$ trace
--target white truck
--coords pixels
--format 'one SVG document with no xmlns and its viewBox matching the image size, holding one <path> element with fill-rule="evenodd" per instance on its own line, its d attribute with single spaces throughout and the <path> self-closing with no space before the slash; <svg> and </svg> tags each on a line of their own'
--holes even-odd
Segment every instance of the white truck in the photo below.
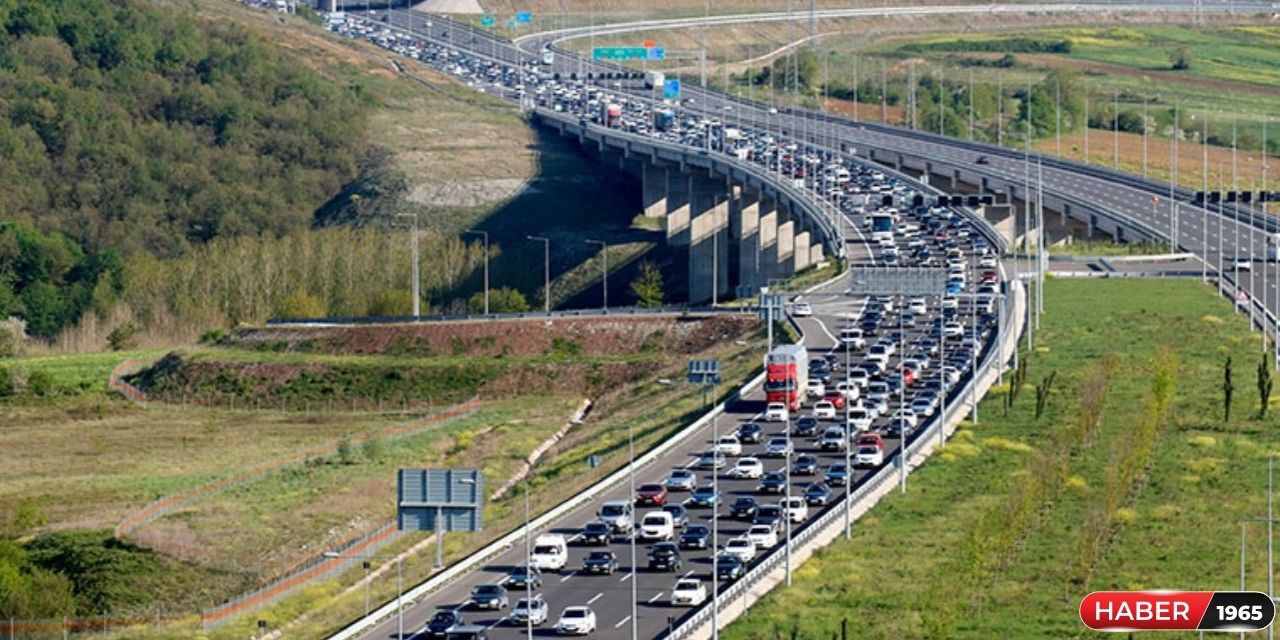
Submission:
<svg viewBox="0 0 1280 640">
<path fill-rule="evenodd" d="M 664 73 L 657 71 L 647 71 L 645 74 L 645 86 L 650 89 L 663 87 L 665 81 L 665 77 Z"/>
</svg>

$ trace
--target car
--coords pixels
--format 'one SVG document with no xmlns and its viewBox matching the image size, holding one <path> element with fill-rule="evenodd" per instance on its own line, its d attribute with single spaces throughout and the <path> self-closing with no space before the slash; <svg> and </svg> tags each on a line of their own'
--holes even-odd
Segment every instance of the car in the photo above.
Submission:
<svg viewBox="0 0 1280 640">
<path fill-rule="evenodd" d="M 500 610 L 509 607 L 508 595 L 506 588 L 499 584 L 484 584 L 474 587 L 470 595 L 469 602 L 475 609 L 489 609 Z"/>
<path fill-rule="evenodd" d="M 541 588 L 543 583 L 541 571 L 537 566 L 529 567 L 523 564 L 514 566 L 510 569 L 503 585 L 510 589 L 520 589 L 529 588 L 536 589 Z"/>
<path fill-rule="evenodd" d="M 730 505 L 730 516 L 736 518 L 744 518 L 749 519 L 754 517 L 758 506 L 756 498 L 748 496 L 740 496 Z"/>
<path fill-rule="evenodd" d="M 752 525 L 767 525 L 773 527 L 775 531 L 779 530 L 782 525 L 783 512 L 780 506 L 776 504 L 762 504 L 758 508 L 755 516 L 752 521 Z"/>
<path fill-rule="evenodd" d="M 863 350 L 866 346 L 866 341 L 862 331 L 857 328 L 850 327 L 841 331 L 838 338 L 842 347 L 855 350 Z"/>
<path fill-rule="evenodd" d="M 618 557 L 614 551 L 605 549 L 606 550 L 593 550 L 583 559 L 582 570 L 584 573 L 595 574 L 612 574 L 618 569 Z"/>
<path fill-rule="evenodd" d="M 662 484 L 643 484 L 637 488 L 635 501 L 637 505 L 647 505 L 660 506 L 666 503 L 668 496 L 668 489 Z"/>
<path fill-rule="evenodd" d="M 861 447 L 868 446 L 872 446 L 882 450 L 884 449 L 884 442 L 882 436 L 877 433 L 865 433 L 860 435 L 855 446 Z"/>
<path fill-rule="evenodd" d="M 540 626 L 546 622 L 549 614 L 549 609 L 542 595 L 535 595 L 531 597 L 520 598 L 511 612 L 510 619 L 512 624 Z"/>
<path fill-rule="evenodd" d="M 756 557 L 756 544 L 748 537 L 744 536 L 740 536 L 731 539 L 723 546 L 723 552 L 737 555 L 744 563 L 748 563 Z"/>
<path fill-rule="evenodd" d="M 720 580 L 725 581 L 730 581 L 735 580 L 741 577 L 745 570 L 745 565 L 737 555 L 722 552 L 715 557 L 715 569 Z"/>
<path fill-rule="evenodd" d="M 797 302 L 793 304 L 792 315 L 796 317 L 808 317 L 812 316 L 813 312 L 811 305 L 805 302 Z"/>
<path fill-rule="evenodd" d="M 846 448 L 847 439 L 844 427 L 828 427 L 819 439 L 818 445 L 822 451 L 842 451 Z"/>
<path fill-rule="evenodd" d="M 890 417 L 890 422 L 902 422 L 911 429 L 915 429 L 918 425 L 919 421 L 918 417 L 915 412 L 909 409 L 900 409 Z"/>
<path fill-rule="evenodd" d="M 603 503 L 597 514 L 599 520 L 610 526 L 614 532 L 628 534 L 633 530 L 634 526 L 632 502 L 625 500 L 613 500 Z"/>
<path fill-rule="evenodd" d="M 824 382 L 818 378 L 810 378 L 807 383 L 806 393 L 809 398 L 819 398 L 823 396 L 826 391 Z"/>
<path fill-rule="evenodd" d="M 721 453 L 713 451 L 708 451 L 701 454 L 698 459 L 696 465 L 698 468 L 716 470 L 724 468 L 727 463 L 726 457 Z"/>
<path fill-rule="evenodd" d="M 1236 271 L 1251 271 L 1252 261 L 1248 258 L 1239 258 L 1234 261 L 1233 266 Z"/>
<path fill-rule="evenodd" d="M 845 394 L 837 390 L 831 390 L 823 397 L 824 401 L 831 403 L 835 409 L 844 409 L 846 398 Z"/>
<path fill-rule="evenodd" d="M 678 571 L 682 566 L 682 562 L 677 545 L 671 542 L 661 542 L 650 548 L 648 556 L 648 567 L 651 570 L 668 571 Z"/>
<path fill-rule="evenodd" d="M 686 509 L 683 505 L 677 504 L 667 504 L 662 507 L 663 511 L 668 513 L 672 516 L 674 526 L 678 529 L 685 527 L 688 523 L 688 514 Z"/>
<path fill-rule="evenodd" d="M 873 420 L 872 416 L 863 405 L 859 404 L 851 408 L 848 412 L 848 416 L 847 425 L 851 433 L 865 432 L 870 430 Z"/>
<path fill-rule="evenodd" d="M 782 472 L 777 471 L 767 473 L 761 480 L 757 487 L 758 492 L 764 494 L 776 494 L 785 492 L 787 481 L 786 475 Z"/>
<path fill-rule="evenodd" d="M 764 455 L 768 457 L 776 457 L 789 458 L 793 453 L 793 448 L 789 439 L 785 436 L 772 436 L 766 445 L 766 449 Z"/>
<path fill-rule="evenodd" d="M 777 544 L 778 540 L 777 533 L 773 527 L 769 525 L 753 525 L 747 531 L 745 535 L 755 546 L 757 550 L 767 549 Z"/>
<path fill-rule="evenodd" d="M 671 514 L 664 511 L 652 511 L 646 513 L 641 520 L 638 536 L 639 540 L 671 540 L 675 534 L 674 519 Z"/>
<path fill-rule="evenodd" d="M 713 507 L 717 505 L 719 500 L 720 494 L 712 484 L 702 484 L 693 491 L 687 505 L 697 507 Z"/>
<path fill-rule="evenodd" d="M 801 454 L 794 459 L 791 471 L 792 475 L 814 475 L 817 471 L 818 460 L 815 456 L 808 454 Z"/>
<path fill-rule="evenodd" d="M 842 397 L 846 403 L 858 400 L 860 396 L 860 386 L 852 381 L 842 381 L 836 384 L 836 390 Z M 844 408 L 844 404 L 838 408 Z"/>
<path fill-rule="evenodd" d="M 836 410 L 837 408 L 834 403 L 825 399 L 822 401 L 817 402 L 814 406 L 814 414 L 817 419 L 832 420 L 836 418 Z"/>
<path fill-rule="evenodd" d="M 596 630 L 596 614 L 587 606 L 572 606 L 564 609 L 555 626 L 555 631 L 562 635 L 588 635 Z"/>
<path fill-rule="evenodd" d="M 803 522 L 804 519 L 808 517 L 808 506 L 804 498 L 794 496 L 783 500 L 780 504 L 786 515 L 793 524 Z"/>
<path fill-rule="evenodd" d="M 687 469 L 680 468 L 673 469 L 664 482 L 668 492 L 678 490 L 690 491 L 696 486 L 697 478 L 695 473 Z"/>
<path fill-rule="evenodd" d="M 884 462 L 884 454 L 882 449 L 874 446 L 860 446 L 856 451 L 854 459 L 855 466 L 862 467 L 880 467 Z"/>
<path fill-rule="evenodd" d="M 825 481 L 830 485 L 835 486 L 847 486 L 849 478 L 849 473 L 844 463 L 833 463 L 828 466 L 824 474 Z"/>
<path fill-rule="evenodd" d="M 446 640 L 489 640 L 487 627 L 476 625 L 457 625 L 445 635 Z"/>
<path fill-rule="evenodd" d="M 586 524 L 583 528 L 579 536 L 580 539 L 584 545 L 603 545 L 607 544 L 611 541 L 613 530 L 608 524 L 598 521 L 594 521 Z"/>
<path fill-rule="evenodd" d="M 936 396 L 925 396 L 921 395 L 913 399 L 909 406 L 911 411 L 920 416 L 931 416 L 935 411 L 937 404 L 937 400 Z"/>
<path fill-rule="evenodd" d="M 754 457 L 745 457 L 739 459 L 729 473 L 730 477 L 742 479 L 758 479 L 762 477 L 764 473 L 764 469 L 763 465 L 759 459 Z"/>
<path fill-rule="evenodd" d="M 785 422 L 789 420 L 789 411 L 786 404 L 779 402 L 767 403 L 764 419 L 770 422 Z"/>
<path fill-rule="evenodd" d="M 736 434 L 740 442 L 746 444 L 758 444 L 763 440 L 764 434 L 764 430 L 757 424 L 753 422 L 748 422 L 739 426 Z"/>
<path fill-rule="evenodd" d="M 889 408 L 887 395 L 876 398 L 867 398 L 863 404 L 869 414 L 875 417 L 883 416 L 888 412 Z"/>
<path fill-rule="evenodd" d="M 705 525 L 698 524 L 686 527 L 679 538 L 678 543 L 680 548 L 706 549 L 710 545 L 711 529 Z"/>
<path fill-rule="evenodd" d="M 796 420 L 794 424 L 792 434 L 798 437 L 811 437 L 817 434 L 817 430 L 819 426 L 819 422 L 817 416 L 805 416 Z"/>
<path fill-rule="evenodd" d="M 824 506 L 828 504 L 833 497 L 833 493 L 829 486 L 822 482 L 815 482 L 808 485 L 804 490 L 803 497 L 808 504 Z"/>
<path fill-rule="evenodd" d="M 715 443 L 713 449 L 716 452 L 728 456 L 739 456 L 742 452 L 742 445 L 735 435 L 726 435 L 720 437 Z"/>
<path fill-rule="evenodd" d="M 458 627 L 466 625 L 463 615 L 459 610 L 446 609 L 437 611 L 428 623 L 425 625 L 420 633 L 425 636 L 433 638 L 443 638 L 450 632 Z"/>
<path fill-rule="evenodd" d="M 909 299 L 907 308 L 910 313 L 918 315 L 925 315 L 928 311 L 926 299 L 922 297 Z"/>
<path fill-rule="evenodd" d="M 671 606 L 689 606 L 693 607 L 700 606 L 707 598 L 707 589 L 698 578 L 680 578 L 671 591 Z"/>
</svg>

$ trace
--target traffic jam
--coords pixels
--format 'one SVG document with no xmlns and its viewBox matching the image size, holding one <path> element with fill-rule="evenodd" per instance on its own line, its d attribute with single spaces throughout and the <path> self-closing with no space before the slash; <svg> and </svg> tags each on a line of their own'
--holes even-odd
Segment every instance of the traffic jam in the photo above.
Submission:
<svg viewBox="0 0 1280 640">
<path fill-rule="evenodd" d="M 436 612 L 418 632 L 422 637 L 477 640 L 534 629 L 537 634 L 585 635 L 622 630 L 631 619 L 633 587 L 638 615 L 675 625 L 688 610 L 706 604 L 714 588 L 741 579 L 765 554 L 784 545 L 822 512 L 840 505 L 844 493 L 893 460 L 900 444 L 923 431 L 972 374 L 997 333 L 1003 292 L 996 252 L 968 219 L 950 208 L 933 206 L 914 187 L 832 151 L 787 140 L 772 132 L 730 125 L 686 102 L 648 100 L 655 78 L 624 92 L 621 82 L 558 77 L 542 69 L 542 60 L 530 60 L 518 68 L 354 16 L 328 19 L 330 30 L 368 41 L 427 64 L 473 87 L 579 118 L 582 123 L 671 142 L 757 164 L 837 205 L 855 233 L 848 238 L 852 266 L 884 265 L 930 267 L 946 271 L 945 292 L 926 296 L 853 296 L 846 290 L 793 297 L 788 312 L 805 330 L 808 345 L 776 345 L 766 354 L 764 389 L 732 405 L 720 419 L 667 456 L 637 472 L 634 494 L 628 485 L 606 492 L 592 510 L 576 510 L 522 548 L 500 556 L 497 563 L 469 574 L 450 589 L 451 602 L 429 601 Z"/>
</svg>

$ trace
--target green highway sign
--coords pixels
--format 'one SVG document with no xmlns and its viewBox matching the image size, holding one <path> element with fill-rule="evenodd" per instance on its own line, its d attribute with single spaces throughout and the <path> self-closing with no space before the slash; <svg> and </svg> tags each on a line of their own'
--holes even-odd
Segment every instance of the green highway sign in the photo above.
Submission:
<svg viewBox="0 0 1280 640">
<path fill-rule="evenodd" d="M 485 14 L 480 21 L 481 26 L 487 28 L 491 28 L 495 25 L 496 21 L 495 17 L 491 14 Z"/>
<path fill-rule="evenodd" d="M 643 60 L 649 57 L 648 50 L 644 47 L 597 47 L 593 49 L 593 59 L 598 60 Z"/>
</svg>

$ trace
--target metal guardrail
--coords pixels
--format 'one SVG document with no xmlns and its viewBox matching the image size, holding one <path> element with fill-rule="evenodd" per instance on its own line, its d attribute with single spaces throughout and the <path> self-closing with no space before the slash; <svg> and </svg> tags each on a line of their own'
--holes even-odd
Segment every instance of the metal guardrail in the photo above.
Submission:
<svg viewBox="0 0 1280 640">
<path fill-rule="evenodd" d="M 267 325 L 351 325 L 374 324 L 397 324 L 421 322 L 489 321 L 592 318 L 731 315 L 754 314 L 754 309 L 722 307 L 676 306 L 650 308 L 632 307 L 618 307 L 607 310 L 592 309 L 565 310 L 546 312 L 537 311 L 482 314 L 438 314 L 414 316 L 389 316 L 301 318 L 274 318 L 267 320 Z"/>
</svg>

